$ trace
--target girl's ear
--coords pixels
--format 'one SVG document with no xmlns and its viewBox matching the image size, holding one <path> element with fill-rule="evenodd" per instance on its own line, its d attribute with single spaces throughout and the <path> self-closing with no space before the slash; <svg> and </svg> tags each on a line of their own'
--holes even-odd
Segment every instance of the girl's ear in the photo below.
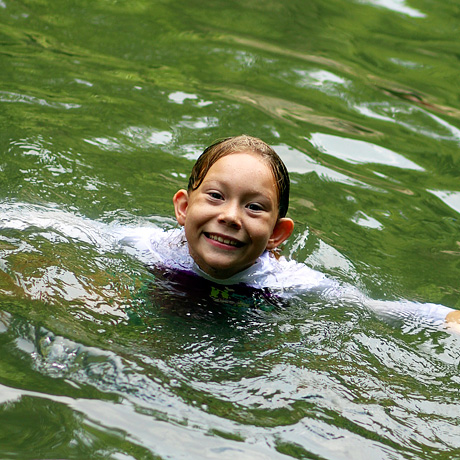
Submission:
<svg viewBox="0 0 460 460">
<path fill-rule="evenodd" d="M 268 241 L 266 249 L 271 250 L 269 249 L 274 249 L 284 242 L 284 241 L 290 237 L 293 231 L 294 227 L 294 223 L 292 219 L 288 218 L 282 218 L 277 221 L 272 234 Z"/>
<path fill-rule="evenodd" d="M 185 222 L 186 213 L 188 205 L 188 193 L 185 189 L 181 189 L 174 195 L 173 200 L 176 218 L 179 225 L 184 226 Z"/>
</svg>

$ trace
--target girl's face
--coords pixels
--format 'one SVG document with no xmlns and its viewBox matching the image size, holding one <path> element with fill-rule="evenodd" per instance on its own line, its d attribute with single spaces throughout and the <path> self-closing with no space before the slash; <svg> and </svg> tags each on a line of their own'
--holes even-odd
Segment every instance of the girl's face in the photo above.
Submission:
<svg viewBox="0 0 460 460">
<path fill-rule="evenodd" d="M 229 154 L 218 160 L 209 170 L 201 185 L 195 190 L 189 193 L 181 189 L 174 197 L 175 212 L 179 224 L 184 226 L 190 254 L 194 260 L 203 271 L 216 278 L 225 279 L 251 266 L 266 249 L 273 249 L 289 237 L 293 229 L 292 219 L 278 219 L 278 193 L 271 169 L 261 158 L 248 152 Z"/>
</svg>

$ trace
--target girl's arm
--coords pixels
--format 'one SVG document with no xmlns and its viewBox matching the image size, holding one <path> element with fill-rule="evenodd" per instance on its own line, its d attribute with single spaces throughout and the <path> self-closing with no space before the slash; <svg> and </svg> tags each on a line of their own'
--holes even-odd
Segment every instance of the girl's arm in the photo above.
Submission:
<svg viewBox="0 0 460 460">
<path fill-rule="evenodd" d="M 356 287 L 349 284 L 343 284 L 301 263 L 281 258 L 275 265 L 272 259 L 268 259 L 268 269 L 272 269 L 272 264 L 276 268 L 271 277 L 267 279 L 265 284 L 274 289 L 287 289 L 284 294 L 288 297 L 289 293 L 302 292 L 317 292 L 321 297 L 335 301 L 351 303 L 369 309 L 381 317 L 398 320 L 411 320 L 418 319 L 428 325 L 439 326 L 460 332 L 460 311 L 439 304 L 429 303 L 422 303 L 402 299 L 394 301 L 388 300 L 375 300 L 369 297 Z"/>
<path fill-rule="evenodd" d="M 377 313 L 385 317 L 391 318 L 408 319 L 417 317 L 432 325 L 444 327 L 456 332 L 460 332 L 460 311 L 439 304 L 427 303 L 420 303 L 412 301 L 403 300 L 397 301 L 380 301 L 364 297 L 363 304 Z"/>
</svg>

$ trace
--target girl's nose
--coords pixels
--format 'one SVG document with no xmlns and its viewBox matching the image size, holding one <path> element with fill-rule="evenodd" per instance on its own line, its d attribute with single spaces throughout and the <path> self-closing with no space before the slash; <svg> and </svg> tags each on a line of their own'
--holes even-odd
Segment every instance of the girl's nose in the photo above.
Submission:
<svg viewBox="0 0 460 460">
<path fill-rule="evenodd" d="M 236 203 L 228 202 L 221 208 L 221 212 L 219 216 L 219 222 L 223 223 L 234 228 L 241 228 L 241 220 L 239 207 Z"/>
</svg>

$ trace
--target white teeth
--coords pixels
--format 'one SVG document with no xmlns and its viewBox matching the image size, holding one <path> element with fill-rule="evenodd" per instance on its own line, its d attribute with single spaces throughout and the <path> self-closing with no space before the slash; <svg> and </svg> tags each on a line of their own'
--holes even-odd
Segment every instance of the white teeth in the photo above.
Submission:
<svg viewBox="0 0 460 460">
<path fill-rule="evenodd" d="M 209 238 L 216 241 L 223 243 L 228 245 L 237 246 L 237 242 L 236 242 L 232 240 L 226 239 L 216 235 L 209 235 Z"/>
</svg>

